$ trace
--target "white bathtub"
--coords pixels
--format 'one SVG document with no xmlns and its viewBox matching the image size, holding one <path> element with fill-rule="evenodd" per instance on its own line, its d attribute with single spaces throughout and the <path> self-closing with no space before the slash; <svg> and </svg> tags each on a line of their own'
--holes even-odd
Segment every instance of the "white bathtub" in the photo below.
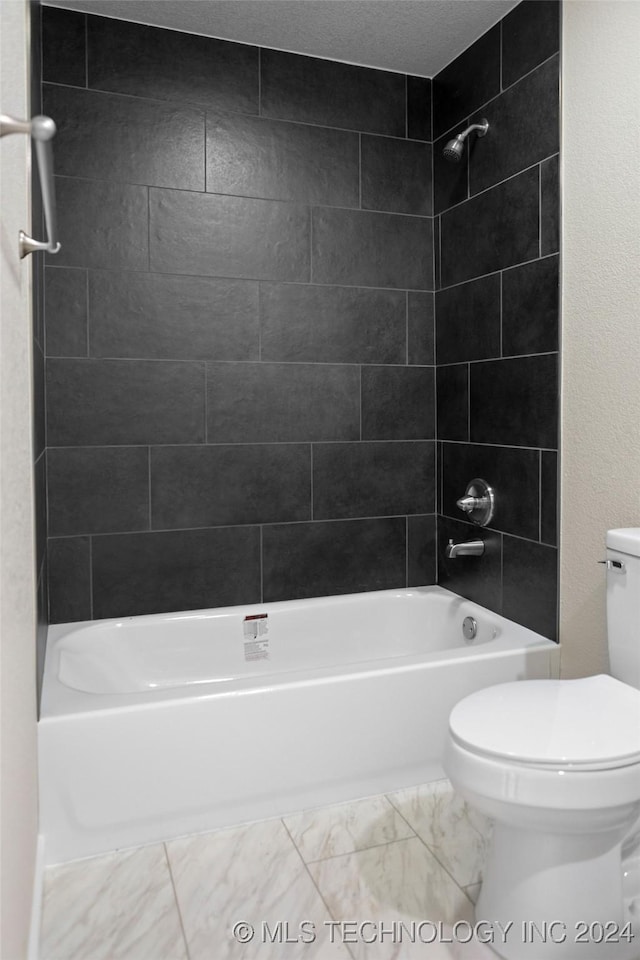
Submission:
<svg viewBox="0 0 640 960">
<path fill-rule="evenodd" d="M 557 645 L 437 586 L 421 588 L 52 626 L 49 630 L 39 729 L 41 823 L 48 864 L 251 820 L 279 816 L 308 807 L 385 792 L 443 776 L 440 761 L 449 712 L 459 699 L 480 688 L 503 681 L 556 676 Z M 477 619 L 477 637 L 466 642 L 461 631 L 465 616 Z M 269 631 L 254 638 L 257 623 Z"/>
</svg>

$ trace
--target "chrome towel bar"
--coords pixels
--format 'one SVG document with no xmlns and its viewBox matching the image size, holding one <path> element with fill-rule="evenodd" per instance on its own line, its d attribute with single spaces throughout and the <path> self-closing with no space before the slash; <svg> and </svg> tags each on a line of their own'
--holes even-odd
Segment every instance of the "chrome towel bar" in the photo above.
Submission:
<svg viewBox="0 0 640 960">
<path fill-rule="evenodd" d="M 37 161 L 46 228 L 47 240 L 39 241 L 29 236 L 22 229 L 19 234 L 19 254 L 21 259 L 34 252 L 41 251 L 57 254 L 60 249 L 60 243 L 56 240 L 57 230 L 54 181 L 53 174 L 53 155 L 51 141 L 57 131 L 54 121 L 46 116 L 35 116 L 29 121 L 22 121 L 1 113 L 0 118 L 0 137 L 17 133 L 23 133 L 31 136 L 35 143 Z"/>
</svg>

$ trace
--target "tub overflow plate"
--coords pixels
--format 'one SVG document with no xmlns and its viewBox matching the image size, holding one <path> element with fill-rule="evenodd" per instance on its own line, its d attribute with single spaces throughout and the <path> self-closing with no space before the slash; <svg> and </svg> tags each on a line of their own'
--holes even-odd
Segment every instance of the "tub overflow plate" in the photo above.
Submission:
<svg viewBox="0 0 640 960">
<path fill-rule="evenodd" d="M 472 640 L 477 636 L 477 621 L 472 616 L 468 616 L 463 619 L 462 629 L 463 635 L 466 641 Z"/>
</svg>

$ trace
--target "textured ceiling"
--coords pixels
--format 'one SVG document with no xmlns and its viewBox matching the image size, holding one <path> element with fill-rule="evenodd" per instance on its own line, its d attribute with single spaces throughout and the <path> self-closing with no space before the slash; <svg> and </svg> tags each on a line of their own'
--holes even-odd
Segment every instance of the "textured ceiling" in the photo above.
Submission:
<svg viewBox="0 0 640 960">
<path fill-rule="evenodd" d="M 433 76 L 516 5 L 519 0 L 45 0 L 48 4 L 215 37 L 422 76 Z"/>
</svg>

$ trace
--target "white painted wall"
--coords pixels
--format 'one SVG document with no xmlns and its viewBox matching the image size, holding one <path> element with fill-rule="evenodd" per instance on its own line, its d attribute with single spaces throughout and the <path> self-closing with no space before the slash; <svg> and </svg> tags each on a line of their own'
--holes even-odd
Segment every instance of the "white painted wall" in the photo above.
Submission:
<svg viewBox="0 0 640 960">
<path fill-rule="evenodd" d="M 596 561 L 603 558 L 605 532 L 612 527 L 640 526 L 640 2 L 636 0 L 565 0 L 563 7 L 563 140 L 562 144 L 563 216 L 561 519 L 560 633 L 563 677 L 577 677 L 607 670 L 604 573 Z"/>
<path fill-rule="evenodd" d="M 24 960 L 27 955 L 37 837 L 37 784 L 35 656 L 35 562 L 32 484 L 31 321 L 30 299 L 31 273 L 29 260 L 20 262 L 17 251 L 18 230 L 30 227 L 28 191 L 29 143 L 27 136 L 11 136 L 0 139 L 0 731 L 0 957 L 4 960 Z M 28 84 L 27 5 L 25 0 L 0 0 L 0 104 L 3 112 L 22 118 L 28 116 Z"/>
</svg>

